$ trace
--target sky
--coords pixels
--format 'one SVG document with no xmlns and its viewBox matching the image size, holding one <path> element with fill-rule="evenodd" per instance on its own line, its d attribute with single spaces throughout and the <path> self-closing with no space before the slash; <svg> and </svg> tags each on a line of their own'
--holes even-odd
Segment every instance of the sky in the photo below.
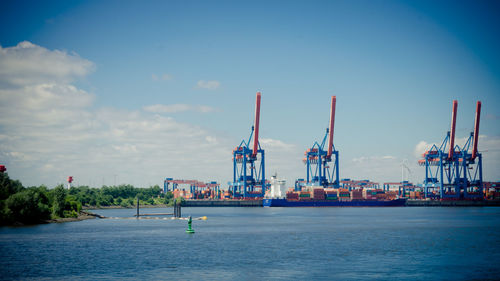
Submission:
<svg viewBox="0 0 500 281">
<path fill-rule="evenodd" d="M 52 187 L 73 176 L 77 185 L 103 186 L 128 183 L 138 186 L 162 185 L 165 177 L 221 182 L 224 189 L 232 178 L 232 149 L 250 135 L 254 117 L 256 92 L 262 92 L 260 143 L 266 154 L 266 174 L 276 174 L 292 186 L 296 178 L 305 178 L 306 169 L 301 160 L 305 150 L 324 137 L 329 120 L 330 96 L 337 96 L 334 143 L 339 153 L 341 178 L 366 179 L 382 183 L 401 181 L 403 161 L 411 169 L 403 177 L 415 183 L 423 183 L 425 170 L 416 164 L 421 154 L 434 143 L 441 144 L 450 128 L 452 101 L 458 100 L 456 142 L 461 146 L 472 132 L 476 100 L 482 102 L 479 149 L 483 154 L 483 174 L 486 181 L 500 181 L 500 3 L 496 1 L 333 1 L 0 1 L 0 164 L 6 165 L 9 176 L 28 186 L 42 184 Z"/>
</svg>

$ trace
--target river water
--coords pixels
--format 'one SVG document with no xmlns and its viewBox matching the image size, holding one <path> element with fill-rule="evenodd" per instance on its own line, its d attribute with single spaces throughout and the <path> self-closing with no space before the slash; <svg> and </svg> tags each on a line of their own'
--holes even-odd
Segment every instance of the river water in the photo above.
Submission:
<svg viewBox="0 0 500 281">
<path fill-rule="evenodd" d="M 441 208 L 402 207 L 398 208 L 182 208 L 183 216 L 208 217 L 206 221 L 193 220 L 194 234 L 186 234 L 187 222 L 180 220 L 95 219 L 77 222 L 20 227 L 0 227 L 0 279 L 73 280 L 117 279 L 142 280 L 304 280 L 308 279 L 351 280 L 365 279 L 376 280 L 443 280 L 500 279 L 500 207 Z M 125 218 L 134 216 L 135 210 L 129 209 L 96 210 L 100 215 Z M 171 213 L 173 209 L 148 209 L 143 211 L 149 213 Z"/>
</svg>

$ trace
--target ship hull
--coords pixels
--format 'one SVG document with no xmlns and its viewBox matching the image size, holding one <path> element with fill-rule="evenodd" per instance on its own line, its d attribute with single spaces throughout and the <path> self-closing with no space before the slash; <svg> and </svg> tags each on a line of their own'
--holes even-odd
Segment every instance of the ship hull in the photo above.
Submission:
<svg viewBox="0 0 500 281">
<path fill-rule="evenodd" d="M 284 199 L 263 199 L 263 207 L 398 207 L 405 206 L 406 199 L 399 199 L 383 201 L 371 200 L 354 200 L 348 201 L 326 200 L 301 200 L 295 201 Z"/>
</svg>

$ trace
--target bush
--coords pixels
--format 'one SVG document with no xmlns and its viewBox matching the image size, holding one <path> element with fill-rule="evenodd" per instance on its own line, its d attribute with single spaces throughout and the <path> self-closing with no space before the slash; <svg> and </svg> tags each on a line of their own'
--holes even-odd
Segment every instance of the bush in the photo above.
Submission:
<svg viewBox="0 0 500 281">
<path fill-rule="evenodd" d="M 102 206 L 108 206 L 112 205 L 111 203 L 113 199 L 111 195 L 102 195 L 97 198 L 97 205 Z"/>
<path fill-rule="evenodd" d="M 53 215 L 56 217 L 64 217 L 64 211 L 66 207 L 66 191 L 63 186 L 64 185 L 58 185 L 57 187 L 52 190 L 53 198 Z"/>
<path fill-rule="evenodd" d="M 81 211 L 82 205 L 80 202 L 76 201 L 75 197 L 69 196 L 65 198 L 65 205 L 64 209 L 65 211 L 69 211 L 73 210 L 78 213 Z"/>
<path fill-rule="evenodd" d="M 9 198 L 9 196 L 19 192 L 23 190 L 24 188 L 21 183 L 17 180 L 12 180 L 9 178 L 7 173 L 0 173 L 0 200 L 4 200 L 8 198 Z"/>
<path fill-rule="evenodd" d="M 5 172 L 0 175 L 0 224 L 11 224 L 15 222 L 30 223 L 36 223 L 42 220 L 50 219 L 51 214 L 53 218 L 68 217 L 77 217 L 83 206 L 109 206 L 113 205 L 125 207 L 135 206 L 138 197 L 140 200 L 141 204 L 153 205 L 163 203 L 172 205 L 174 201 L 172 192 L 162 193 L 162 189 L 157 185 L 146 188 L 139 188 L 131 185 L 109 186 L 104 186 L 101 188 L 92 188 L 85 186 L 71 187 L 68 191 L 62 184 L 50 190 L 44 186 L 24 188 L 19 181 L 10 179 Z"/>
<path fill-rule="evenodd" d="M 32 223 L 37 223 L 43 220 L 46 220 L 50 218 L 50 209 L 48 205 L 48 199 L 45 194 L 41 193 L 36 190 L 27 189 L 10 196 L 5 203 L 3 214 L 6 218 L 5 223 L 9 223 L 18 222 L 31 224 Z"/>
<path fill-rule="evenodd" d="M 120 206 L 126 208 L 130 207 L 131 205 L 130 206 L 130 201 L 128 200 L 123 200 L 122 202 L 121 200 Z"/>
<path fill-rule="evenodd" d="M 175 196 L 173 196 L 173 192 L 169 191 L 165 194 L 165 199 L 171 199 Z"/>
<path fill-rule="evenodd" d="M 67 218 L 76 218 L 78 217 L 78 213 L 74 210 L 64 210 L 63 213 L 64 217 Z"/>
</svg>

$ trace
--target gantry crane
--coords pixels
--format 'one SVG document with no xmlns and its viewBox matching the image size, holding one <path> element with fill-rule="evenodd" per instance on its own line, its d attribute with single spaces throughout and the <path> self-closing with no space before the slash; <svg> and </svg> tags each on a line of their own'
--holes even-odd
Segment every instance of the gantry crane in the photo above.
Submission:
<svg viewBox="0 0 500 281">
<path fill-rule="evenodd" d="M 454 99 L 452 111 L 451 129 L 447 134 L 440 147 L 433 145 L 430 150 L 423 154 L 423 159 L 419 160 L 419 164 L 425 167 L 426 171 L 424 185 L 424 194 L 426 198 L 437 197 L 441 199 L 447 199 L 452 198 L 457 199 L 461 198 L 474 199 L 479 199 L 483 197 L 482 160 L 482 155 L 478 150 L 479 127 L 481 107 L 481 102 L 477 100 L 474 128 L 463 147 L 455 146 L 455 132 L 458 102 Z M 472 144 L 472 153 L 468 152 Z M 439 191 L 438 195 L 434 193 L 435 189 Z M 448 145 L 448 151 L 445 150 Z"/>
<path fill-rule="evenodd" d="M 333 142 L 335 118 L 336 96 L 331 97 L 330 119 L 329 126 L 326 130 L 326 133 L 321 143 L 314 142 L 313 146 L 304 153 L 305 157 L 303 160 L 306 166 L 306 178 L 305 185 L 315 185 L 327 187 L 339 188 L 339 153 L 335 148 Z M 334 164 L 330 172 L 330 163 Z M 325 148 L 327 137 L 328 137 L 327 147 Z"/>
<path fill-rule="evenodd" d="M 264 150 L 260 147 L 259 138 L 260 107 L 261 97 L 261 93 L 257 92 L 256 96 L 255 119 L 250 136 L 248 141 L 242 140 L 240 144 L 233 151 L 233 182 L 229 184 L 235 198 L 241 197 L 245 198 L 252 197 L 264 197 L 266 189 L 265 172 L 265 157 Z M 249 147 L 253 136 L 253 148 Z"/>
</svg>

